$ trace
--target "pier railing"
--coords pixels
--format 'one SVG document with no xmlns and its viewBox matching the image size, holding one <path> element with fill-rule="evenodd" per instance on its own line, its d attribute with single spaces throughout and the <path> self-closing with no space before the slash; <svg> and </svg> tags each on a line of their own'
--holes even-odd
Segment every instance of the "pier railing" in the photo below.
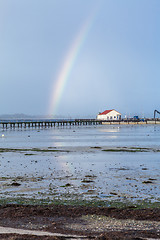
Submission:
<svg viewBox="0 0 160 240">
<path fill-rule="evenodd" d="M 43 119 L 39 120 L 33 119 L 26 119 L 4 120 L 0 120 L 0 126 L 3 128 L 28 128 L 39 127 L 37 128 L 46 127 L 66 126 L 73 126 L 90 125 L 113 124 L 160 124 L 160 119 L 158 118 L 156 119 L 131 119 L 111 120 L 107 120 L 87 119 L 63 119 L 59 120 L 51 119 Z"/>
</svg>

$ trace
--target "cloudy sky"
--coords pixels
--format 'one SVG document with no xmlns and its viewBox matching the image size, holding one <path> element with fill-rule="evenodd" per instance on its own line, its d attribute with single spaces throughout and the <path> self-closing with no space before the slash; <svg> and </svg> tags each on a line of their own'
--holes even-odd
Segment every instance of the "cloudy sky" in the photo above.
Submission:
<svg viewBox="0 0 160 240">
<path fill-rule="evenodd" d="M 160 110 L 160 0 L 114 0 L 0 0 L 0 107 L 0 114 L 8 114 L 21 113 L 35 115 L 43 115 L 50 114 L 59 115 L 67 117 L 94 117 L 99 112 L 109 109 L 116 109 L 124 115 L 132 116 L 136 115 L 152 117 L 154 109 Z"/>
</svg>

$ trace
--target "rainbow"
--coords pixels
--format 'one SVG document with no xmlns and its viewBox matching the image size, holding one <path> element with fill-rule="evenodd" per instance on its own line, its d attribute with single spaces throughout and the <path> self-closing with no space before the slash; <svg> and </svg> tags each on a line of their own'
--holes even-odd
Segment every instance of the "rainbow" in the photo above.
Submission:
<svg viewBox="0 0 160 240">
<path fill-rule="evenodd" d="M 49 109 L 48 114 L 53 116 L 56 114 L 59 103 L 67 82 L 67 80 L 68 80 L 75 62 L 78 55 L 82 47 L 90 29 L 93 24 L 95 18 L 97 14 L 99 8 L 96 3 L 93 8 L 90 15 L 82 26 L 79 32 L 75 38 L 68 52 L 68 53 L 64 59 L 63 63 L 60 69 L 60 71 L 55 82 L 55 78 L 54 81 L 53 86 L 51 91 L 51 95 L 49 103 Z"/>
</svg>

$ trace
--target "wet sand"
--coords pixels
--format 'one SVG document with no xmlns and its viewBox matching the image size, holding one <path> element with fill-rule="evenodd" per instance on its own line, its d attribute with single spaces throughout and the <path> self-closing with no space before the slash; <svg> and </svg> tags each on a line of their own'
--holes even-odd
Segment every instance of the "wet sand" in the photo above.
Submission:
<svg viewBox="0 0 160 240">
<path fill-rule="evenodd" d="M 84 147 L 66 147 L 32 148 L 0 148 L 0 166 L 1 164 L 0 174 L 1 202 L 6 199 L 10 203 L 18 203 L 20 198 L 23 204 L 23 199 L 41 200 L 52 203 L 56 200 L 67 201 L 80 201 L 84 200 L 91 201 L 106 201 L 106 206 L 115 201 L 124 202 L 131 202 L 144 201 L 150 203 L 156 202 L 157 204 L 160 200 L 160 182 L 159 167 L 160 149 L 156 147 L 155 148 L 129 147 L 108 147 L 104 146 L 94 147 Z"/>
</svg>

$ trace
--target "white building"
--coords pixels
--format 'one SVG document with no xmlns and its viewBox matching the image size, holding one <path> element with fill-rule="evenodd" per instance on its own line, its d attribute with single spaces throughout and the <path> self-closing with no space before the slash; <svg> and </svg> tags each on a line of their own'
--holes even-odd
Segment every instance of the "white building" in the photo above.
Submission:
<svg viewBox="0 0 160 240">
<path fill-rule="evenodd" d="M 117 112 L 117 111 L 113 109 L 111 110 L 106 110 L 103 112 L 98 114 L 97 117 L 98 120 L 120 120 L 121 118 L 121 113 Z"/>
</svg>

